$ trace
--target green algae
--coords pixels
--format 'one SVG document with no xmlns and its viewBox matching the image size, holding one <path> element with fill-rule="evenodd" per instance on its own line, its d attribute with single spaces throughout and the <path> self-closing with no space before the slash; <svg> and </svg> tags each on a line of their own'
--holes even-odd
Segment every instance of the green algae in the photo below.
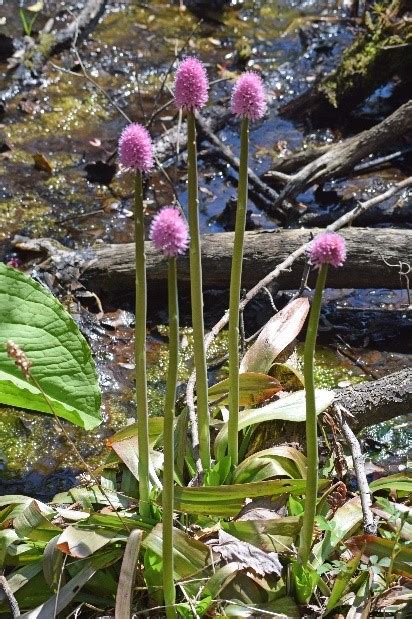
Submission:
<svg viewBox="0 0 412 619">
<path fill-rule="evenodd" d="M 46 202 L 33 193 L 27 192 L 0 202 L 0 240 L 5 240 L 9 239 L 13 232 L 23 228 L 29 233 L 40 236 L 46 232 L 49 228 L 49 223 L 46 216 L 50 213 L 50 207 Z"/>
</svg>

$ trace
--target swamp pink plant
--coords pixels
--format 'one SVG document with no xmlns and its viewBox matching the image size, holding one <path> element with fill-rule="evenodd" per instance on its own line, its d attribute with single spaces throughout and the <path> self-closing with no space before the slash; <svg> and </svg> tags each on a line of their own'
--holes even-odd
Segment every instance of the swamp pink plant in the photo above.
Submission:
<svg viewBox="0 0 412 619">
<path fill-rule="evenodd" d="M 135 172 L 134 208 L 135 230 L 135 261 L 136 269 L 135 292 L 136 301 L 135 336 L 135 377 L 136 399 L 136 412 L 138 428 L 138 440 L 139 510 L 142 517 L 150 517 L 150 481 L 149 472 L 150 466 L 149 443 L 147 390 L 146 367 L 146 334 L 147 300 L 146 265 L 144 243 L 145 239 L 142 173 L 147 172 L 153 167 L 153 151 L 151 138 L 146 129 L 138 123 L 133 123 L 126 127 L 121 134 L 118 147 L 119 153 L 119 159 L 122 164 Z"/>
<path fill-rule="evenodd" d="M 163 587 L 167 619 L 175 618 L 175 588 L 173 576 L 174 571 L 173 550 L 173 516 L 174 494 L 174 427 L 176 390 L 178 374 L 179 332 L 178 295 L 176 261 L 177 256 L 187 251 L 189 239 L 187 225 L 179 211 L 172 207 L 164 207 L 155 217 L 150 228 L 150 237 L 156 248 L 168 257 L 168 301 L 169 323 L 169 358 L 164 413 L 163 443 L 164 447 L 163 488 L 163 545 L 162 549 L 163 561 Z"/>
<path fill-rule="evenodd" d="M 311 243 L 307 253 L 311 264 L 316 268 L 320 269 L 322 265 L 328 264 L 334 267 L 341 267 L 346 259 L 346 251 L 345 242 L 342 236 L 334 232 L 326 232 L 317 236 Z"/>
<path fill-rule="evenodd" d="M 314 377 L 314 356 L 322 299 L 329 264 L 335 267 L 342 266 L 346 258 L 345 240 L 338 234 L 331 232 L 325 232 L 316 237 L 309 246 L 308 255 L 310 262 L 318 269 L 318 273 L 315 291 L 311 307 L 304 349 L 304 373 L 306 404 L 306 434 L 307 456 L 307 473 L 305 507 L 298 551 L 298 557 L 302 566 L 307 567 L 312 543 L 316 510 L 318 487 L 318 459 L 317 426 Z"/>
<path fill-rule="evenodd" d="M 228 450 L 232 466 L 236 466 L 238 462 L 238 428 L 239 406 L 239 312 L 244 240 L 248 195 L 248 159 L 249 137 L 249 121 L 260 119 L 266 109 L 265 94 L 262 80 L 257 74 L 249 72 L 242 75 L 235 84 L 233 91 L 231 108 L 233 113 L 242 119 L 238 193 L 233 254 L 231 272 L 229 312 L 229 411 L 228 434 Z"/>
<path fill-rule="evenodd" d="M 210 443 L 207 370 L 204 333 L 202 275 L 199 222 L 199 209 L 198 184 L 195 111 L 201 108 L 206 104 L 208 97 L 208 81 L 206 71 L 202 63 L 195 58 L 186 58 L 177 67 L 174 90 L 176 107 L 187 111 L 188 190 L 188 218 L 190 237 L 189 255 L 191 280 L 191 296 L 194 360 L 196 379 L 197 411 L 199 431 L 199 450 L 200 460 L 203 470 L 209 469 L 211 464 L 210 455 Z"/>
<path fill-rule="evenodd" d="M 122 132 L 119 141 L 119 159 L 121 164 L 125 167 L 132 170 L 142 172 L 149 172 L 153 167 L 153 151 L 151 139 L 149 133 L 143 126 L 138 123 L 132 123 L 125 128 Z"/>
</svg>

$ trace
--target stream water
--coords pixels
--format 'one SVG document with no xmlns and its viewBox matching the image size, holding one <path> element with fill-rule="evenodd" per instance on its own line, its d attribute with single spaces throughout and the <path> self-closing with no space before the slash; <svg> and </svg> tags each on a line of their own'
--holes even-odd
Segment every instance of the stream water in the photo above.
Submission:
<svg viewBox="0 0 412 619">
<path fill-rule="evenodd" d="M 268 116 L 251 130 L 251 165 L 258 174 L 268 170 L 275 157 L 311 144 L 331 143 L 352 132 L 347 118 L 337 125 L 319 128 L 310 126 L 305 118 L 293 123 L 278 115 L 279 105 L 307 89 L 319 75 L 331 70 L 356 33 L 356 24 L 342 18 L 336 4 L 324 2 L 241 1 L 220 14 L 199 16 L 166 2 L 111 2 L 97 27 L 76 50 L 64 51 L 47 63 L 41 76 L 13 89 L 13 75 L 4 56 L 0 60 L 4 80 L 0 90 L 7 94 L 0 122 L 0 257 L 18 267 L 20 259 L 10 244 L 15 234 L 33 238 L 48 237 L 75 248 L 101 243 L 123 243 L 133 240 L 131 177 L 116 170 L 115 149 L 119 133 L 126 123 L 116 106 L 120 107 L 132 120 L 147 121 L 154 111 L 165 105 L 152 124 L 153 135 L 158 135 L 178 121 L 170 97 L 171 76 L 159 96 L 159 91 L 176 53 L 184 47 L 188 53 L 197 53 L 206 63 L 212 83 L 211 102 L 228 102 L 232 77 L 245 66 L 263 71 L 270 99 Z M 411 356 L 398 322 L 377 319 L 385 308 L 396 310 L 404 326 L 405 291 L 330 291 L 325 318 L 339 328 L 333 332 L 352 346 L 350 357 L 337 352 L 328 337 L 319 351 L 319 382 L 331 386 L 382 375 L 410 364 Z M 94 350 L 103 392 L 104 424 L 92 434 L 69 428 L 82 454 L 91 464 L 99 464 L 105 456 L 105 438 L 133 417 L 133 316 L 127 303 L 119 307 L 107 306 L 103 298 L 104 317 L 97 321 L 94 307 L 83 307 L 67 295 L 62 299 L 76 318 Z M 50 418 L 0 406 L 0 493 L 23 493 L 45 498 L 71 485 L 81 466 Z M 227 230 L 227 219 L 221 217 L 228 201 L 236 195 L 236 173 L 226 164 L 218 161 L 205 143 L 200 148 L 201 231 Z M 326 207 L 311 190 L 299 197 L 302 207 L 316 213 L 334 209 L 342 197 L 356 199 L 370 197 L 404 176 L 404 160 L 382 170 L 327 185 L 328 197 Z M 166 331 L 160 324 L 165 317 L 161 310 L 152 320 L 148 340 L 149 383 L 153 414 L 161 414 L 166 354 Z M 402 420 L 373 430 L 380 462 L 405 463 L 408 437 Z M 395 89 L 389 84 L 357 111 L 357 129 L 377 120 L 396 104 Z M 34 36 L 52 16 L 59 27 L 71 21 L 70 10 L 78 11 L 84 3 L 48 1 L 35 23 Z M 156 171 L 147 189 L 147 216 L 174 199 L 172 188 L 161 172 Z M 0 33 L 17 41 L 23 36 L 17 1 L 7 1 L 0 8 Z M 186 203 L 185 160 L 167 167 L 183 207 Z M 180 376 L 183 385 L 191 365 L 190 330 L 182 330 L 183 355 Z M 230 121 L 219 133 L 220 139 L 238 154 L 238 124 Z M 278 225 L 250 201 L 250 226 L 269 228 Z M 212 358 L 223 355 L 226 337 L 220 337 L 211 353 Z M 378 446 L 390 442 L 396 459 Z M 90 80 L 84 79 L 79 58 Z M 393 207 L 394 199 L 380 208 Z M 97 89 L 90 79 L 97 82 L 102 90 Z"/>
</svg>

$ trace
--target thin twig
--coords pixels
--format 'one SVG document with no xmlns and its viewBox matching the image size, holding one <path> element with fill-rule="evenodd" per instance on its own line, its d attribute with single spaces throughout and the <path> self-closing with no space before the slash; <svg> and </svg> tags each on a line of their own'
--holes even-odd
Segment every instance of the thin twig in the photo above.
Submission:
<svg viewBox="0 0 412 619">
<path fill-rule="evenodd" d="M 192 441 L 193 456 L 195 461 L 197 472 L 200 474 L 202 470 L 199 454 L 199 435 L 197 415 L 196 413 L 195 398 L 196 373 L 194 370 L 188 380 L 186 392 L 186 400 L 188 408 Z"/>
<path fill-rule="evenodd" d="M 3 590 L 5 596 L 11 612 L 13 619 L 21 616 L 19 606 L 17 601 L 13 593 L 5 576 L 0 574 L 0 589 Z"/>
<path fill-rule="evenodd" d="M 343 414 L 344 410 L 340 405 L 335 403 L 333 408 L 340 427 L 352 454 L 353 464 L 357 480 L 361 504 L 362 508 L 365 534 L 369 534 L 376 535 L 377 527 L 371 508 L 371 494 L 367 480 L 364 463 L 364 458 L 360 447 L 360 443 L 347 422 Z"/>
</svg>

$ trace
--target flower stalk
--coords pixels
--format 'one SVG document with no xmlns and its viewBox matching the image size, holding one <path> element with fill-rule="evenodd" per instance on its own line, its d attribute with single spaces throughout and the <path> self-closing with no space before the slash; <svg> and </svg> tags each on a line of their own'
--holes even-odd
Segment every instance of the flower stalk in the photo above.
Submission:
<svg viewBox="0 0 412 619">
<path fill-rule="evenodd" d="M 229 357 L 229 410 L 228 433 L 228 451 L 233 467 L 238 464 L 238 427 L 239 405 L 239 309 L 241 285 L 244 238 L 246 220 L 248 193 L 248 160 L 249 138 L 249 118 L 243 117 L 241 125 L 241 138 L 238 195 L 233 253 L 231 271 L 229 313 L 229 337 L 228 341 Z"/>
<path fill-rule="evenodd" d="M 231 105 L 231 112 L 241 119 L 241 137 L 237 208 L 231 274 L 229 310 L 229 410 L 228 433 L 228 450 L 232 466 L 238 465 L 238 430 L 239 408 L 239 309 L 242 271 L 244 238 L 246 221 L 248 194 L 248 161 L 249 139 L 249 122 L 259 120 L 264 115 L 266 107 L 265 91 L 261 77 L 253 72 L 246 72 L 237 81 L 232 92 Z"/>
<path fill-rule="evenodd" d="M 164 413 L 164 428 L 163 432 L 164 454 L 163 483 L 163 585 L 167 619 L 174 619 L 175 615 L 174 605 L 175 601 L 175 588 L 173 575 L 174 571 L 173 548 L 173 517 L 174 495 L 174 431 L 175 409 L 176 389 L 178 374 L 179 334 L 178 296 L 176 257 L 170 257 L 168 264 L 168 302 L 169 324 L 169 358 Z"/>
<path fill-rule="evenodd" d="M 146 334 L 147 300 L 146 263 L 144 242 L 145 238 L 142 175 L 138 169 L 135 174 L 134 214 L 135 224 L 135 260 L 136 268 L 135 291 L 136 302 L 135 325 L 135 379 L 138 434 L 138 447 L 139 453 L 138 464 L 139 486 L 139 511 L 142 517 L 150 518 L 150 482 L 149 471 L 150 465 L 148 419 L 147 385 L 146 374 Z"/>
<path fill-rule="evenodd" d="M 196 377 L 197 410 L 199 426 L 199 454 L 203 470 L 209 469 L 211 465 L 210 456 L 210 444 L 209 421 L 207 367 L 204 339 L 203 301 L 201 255 L 199 224 L 199 210 L 197 158 L 195 116 L 193 111 L 187 111 L 188 139 L 188 218 L 190 238 L 189 255 L 190 263 L 192 320 Z"/>
<path fill-rule="evenodd" d="M 318 455 L 317 432 L 317 421 L 314 376 L 314 358 L 323 292 L 326 280 L 328 265 L 324 263 L 320 268 L 317 279 L 315 292 L 310 313 L 304 349 L 304 373 L 306 400 L 306 433 L 307 455 L 307 473 L 305 507 L 298 554 L 301 562 L 305 566 L 308 562 L 312 542 L 316 510 L 318 487 Z"/>
</svg>

